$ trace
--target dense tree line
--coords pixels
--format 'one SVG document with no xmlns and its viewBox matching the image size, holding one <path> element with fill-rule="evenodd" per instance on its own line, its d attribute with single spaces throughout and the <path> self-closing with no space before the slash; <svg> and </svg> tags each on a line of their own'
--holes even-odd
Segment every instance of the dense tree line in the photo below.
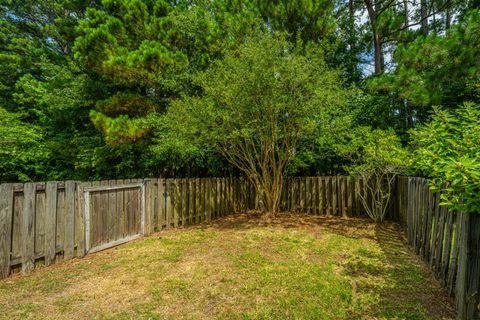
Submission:
<svg viewBox="0 0 480 320">
<path fill-rule="evenodd" d="M 235 100 L 242 97 L 244 105 L 237 106 L 242 111 L 255 104 L 289 115 L 277 121 L 289 121 L 296 104 L 312 109 L 315 121 L 301 120 L 296 128 L 305 134 L 295 138 L 295 146 L 289 152 L 285 169 L 288 174 L 342 174 L 369 157 L 362 141 L 376 141 L 378 132 L 393 134 L 401 147 L 412 148 L 427 141 L 426 135 L 411 134 L 411 130 L 431 120 L 435 105 L 453 114 L 468 101 L 470 108 L 480 101 L 480 2 L 476 0 L 253 0 L 24 0 L 0 0 L 0 181 L 127 178 L 153 176 L 202 176 L 246 173 L 225 156 L 225 133 L 212 130 L 218 127 L 225 128 L 230 138 L 253 138 L 247 129 L 265 132 L 258 124 L 246 126 L 237 132 L 243 123 L 227 122 L 235 113 Z M 192 108 L 205 117 L 200 124 L 187 116 Z M 212 104 L 233 106 L 228 113 L 219 114 Z M 249 63 L 237 64 L 235 58 L 246 60 L 253 58 Z M 296 75 L 281 82 L 276 76 Z M 274 153 L 277 160 L 284 161 L 285 154 Z M 424 167 L 418 167 L 416 173 L 429 174 Z M 261 71 L 262 63 L 276 69 Z M 261 49 L 270 46 L 274 51 L 266 53 Z M 259 113 L 266 124 L 268 113 Z M 478 146 L 477 141 L 469 141 L 469 145 Z M 335 105 L 322 111 L 324 105 Z"/>
</svg>

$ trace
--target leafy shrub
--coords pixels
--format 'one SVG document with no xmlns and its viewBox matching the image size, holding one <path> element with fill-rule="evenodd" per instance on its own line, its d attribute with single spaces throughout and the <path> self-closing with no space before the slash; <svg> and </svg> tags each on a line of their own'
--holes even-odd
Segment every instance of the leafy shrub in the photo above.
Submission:
<svg viewBox="0 0 480 320">
<path fill-rule="evenodd" d="M 206 149 L 213 147 L 232 165 L 244 174 L 256 188 L 260 208 L 273 213 L 278 210 L 282 186 L 287 164 L 291 161 L 301 146 L 302 140 L 315 135 L 320 132 L 319 128 L 335 126 L 338 121 L 338 111 L 345 103 L 349 91 L 343 88 L 339 71 L 328 68 L 319 49 L 307 47 L 304 51 L 301 45 L 295 46 L 286 40 L 285 34 L 273 35 L 266 33 L 248 39 L 238 48 L 227 51 L 223 59 L 217 61 L 206 71 L 198 75 L 195 80 L 203 94 L 197 97 L 187 97 L 172 103 L 164 120 L 167 128 L 159 140 L 163 143 L 170 140 L 179 141 L 178 145 L 196 144 Z"/>
<path fill-rule="evenodd" d="M 443 195 L 443 204 L 448 205 L 454 209 L 463 210 L 467 212 L 480 212 L 480 105 L 470 103 L 466 103 L 453 111 L 438 107 L 434 108 L 434 112 L 431 122 L 411 131 L 414 153 L 411 165 L 415 172 L 431 178 L 431 187 L 436 191 L 443 189 L 448 192 Z"/>
<path fill-rule="evenodd" d="M 345 150 L 347 155 L 352 158 L 353 164 L 346 168 L 349 173 L 354 176 L 363 180 L 363 188 L 356 191 L 368 215 L 376 222 L 380 222 L 384 220 L 390 205 L 396 176 L 404 172 L 406 165 L 407 151 L 403 149 L 399 139 L 392 130 L 372 130 L 366 127 L 360 127 L 352 133 L 352 140 Z"/>
</svg>

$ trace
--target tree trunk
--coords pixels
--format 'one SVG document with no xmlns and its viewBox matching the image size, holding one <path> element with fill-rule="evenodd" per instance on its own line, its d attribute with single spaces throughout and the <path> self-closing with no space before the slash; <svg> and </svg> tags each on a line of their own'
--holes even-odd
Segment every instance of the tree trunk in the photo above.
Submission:
<svg viewBox="0 0 480 320">
<path fill-rule="evenodd" d="M 379 75 L 383 73 L 384 69 L 384 62 L 383 47 L 383 43 L 382 38 L 379 33 L 375 31 L 374 34 L 374 45 L 375 57 L 374 55 L 375 63 L 375 74 Z"/>
<path fill-rule="evenodd" d="M 412 106 L 407 99 L 404 99 L 404 101 L 406 108 L 407 125 L 407 129 L 409 129 L 413 128 L 415 123 L 414 124 L 413 108 Z"/>
<path fill-rule="evenodd" d="M 383 37 L 378 30 L 377 23 L 377 11 L 378 9 L 376 3 L 373 3 L 372 0 L 364 0 L 365 5 L 366 5 L 372 30 L 373 38 L 374 56 L 375 74 L 378 75 L 383 73 L 384 69 L 383 41 Z"/>
<path fill-rule="evenodd" d="M 355 17 L 354 4 L 354 0 L 349 0 L 349 15 L 350 35 L 350 39 L 349 43 L 351 52 L 354 52 L 355 50 Z"/>
<path fill-rule="evenodd" d="M 273 213 L 278 212 L 281 198 L 280 197 L 283 187 L 283 178 L 275 181 L 267 181 L 260 178 L 251 181 L 255 187 L 256 195 L 256 204 L 255 206 L 257 210 Z"/>
<path fill-rule="evenodd" d="M 403 2 L 404 10 L 405 19 L 404 23 L 404 27 L 408 26 L 409 22 L 409 18 L 408 5 L 408 0 L 404 0 Z"/>
<path fill-rule="evenodd" d="M 421 0 L 420 16 L 421 20 L 421 33 L 426 36 L 429 32 L 428 15 L 427 0 Z"/>
<path fill-rule="evenodd" d="M 445 14 L 445 33 L 450 27 L 451 19 L 451 15 L 450 10 L 451 9 L 447 8 Z"/>
</svg>

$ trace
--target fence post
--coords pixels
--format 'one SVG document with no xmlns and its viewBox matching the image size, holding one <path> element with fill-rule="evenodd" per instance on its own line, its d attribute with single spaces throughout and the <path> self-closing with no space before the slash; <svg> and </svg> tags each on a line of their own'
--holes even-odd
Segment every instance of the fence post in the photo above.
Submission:
<svg viewBox="0 0 480 320">
<path fill-rule="evenodd" d="M 166 196 L 165 191 L 165 179 L 159 178 L 158 181 L 157 205 L 158 209 L 157 226 L 157 230 L 159 231 L 163 229 L 164 228 L 165 218 L 165 214 L 166 210 L 165 205 L 166 199 L 165 201 Z"/>
<path fill-rule="evenodd" d="M 65 181 L 65 202 L 66 210 L 65 208 L 66 216 L 65 224 L 64 245 L 64 259 L 67 260 L 72 259 L 74 255 L 74 235 L 75 203 L 76 181 Z"/>
<path fill-rule="evenodd" d="M 456 304 L 459 319 L 466 320 L 473 320 L 480 319 L 479 306 L 480 272 L 480 214 L 476 213 L 462 213 L 463 218 L 460 223 L 463 223 L 459 259 L 456 294 Z"/>
<path fill-rule="evenodd" d="M 206 214 L 205 218 L 207 222 L 210 222 L 211 220 L 211 178 L 207 178 L 205 182 L 206 189 L 205 190 L 205 202 Z"/>
<path fill-rule="evenodd" d="M 10 271 L 11 247 L 11 243 L 12 239 L 11 236 L 13 208 L 14 193 L 13 188 L 13 184 L 1 184 L 0 187 L 0 279 L 4 278 L 8 276 Z"/>
<path fill-rule="evenodd" d="M 57 189 L 57 182 L 52 181 L 46 183 L 46 199 L 47 205 L 46 205 L 45 228 L 45 265 L 49 266 L 53 263 L 56 253 L 56 241 L 55 237 L 56 233 L 56 225 Z"/>
<path fill-rule="evenodd" d="M 171 179 L 166 179 L 165 182 L 165 189 L 166 213 L 165 224 L 167 229 L 171 227 L 173 216 L 172 210 L 173 210 L 173 201 L 174 190 L 173 186 L 174 186 Z"/>
<path fill-rule="evenodd" d="M 87 205 L 84 192 L 84 187 L 85 183 L 77 182 L 77 207 L 76 212 L 77 214 L 75 220 L 75 242 L 77 245 L 77 257 L 82 257 L 86 254 L 85 249 L 86 245 L 85 214 L 85 206 Z"/>
<path fill-rule="evenodd" d="M 22 243 L 22 272 L 31 272 L 34 268 L 34 223 L 35 203 L 36 187 L 35 183 L 26 183 L 24 187 L 24 201 L 22 213 L 22 231 L 21 235 Z"/>
<path fill-rule="evenodd" d="M 154 232 L 154 222 L 153 224 L 154 216 L 154 181 L 149 178 L 144 180 L 145 186 L 145 208 L 144 227 L 145 235 L 149 235 Z"/>
</svg>

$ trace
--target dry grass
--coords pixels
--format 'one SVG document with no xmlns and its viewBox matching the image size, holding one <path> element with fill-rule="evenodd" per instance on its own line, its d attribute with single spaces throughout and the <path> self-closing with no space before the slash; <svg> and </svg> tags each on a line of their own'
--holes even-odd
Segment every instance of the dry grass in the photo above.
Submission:
<svg viewBox="0 0 480 320">
<path fill-rule="evenodd" d="M 116 248 L 45 268 L 25 276 L 19 275 L 0 281 L 0 318 L 11 319 L 41 318 L 46 319 L 453 319 L 454 315 L 448 298 L 420 260 L 407 249 L 395 224 L 377 226 L 364 219 L 344 219 L 292 214 L 285 214 L 272 218 L 265 218 L 251 213 L 226 217 L 211 224 L 166 231 Z"/>
</svg>

